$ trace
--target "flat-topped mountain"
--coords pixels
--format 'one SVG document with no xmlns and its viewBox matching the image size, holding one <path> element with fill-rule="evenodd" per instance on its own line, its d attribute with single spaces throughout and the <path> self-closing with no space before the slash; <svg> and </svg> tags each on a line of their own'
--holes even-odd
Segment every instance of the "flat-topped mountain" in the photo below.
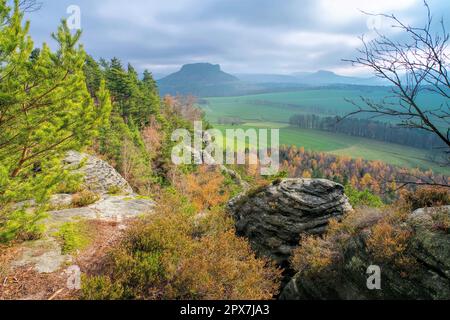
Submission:
<svg viewBox="0 0 450 320">
<path fill-rule="evenodd" d="M 208 63 L 197 63 L 184 65 L 181 70 L 157 81 L 162 94 L 189 94 L 201 96 L 206 95 L 209 93 L 219 93 L 225 90 L 226 91 L 228 86 L 232 85 L 240 81 L 239 79 L 229 74 L 222 71 L 220 65 L 215 65 Z"/>
<path fill-rule="evenodd" d="M 185 84 L 186 81 L 194 81 L 198 83 L 214 84 L 231 82 L 239 80 L 235 77 L 222 71 L 220 65 L 215 65 L 208 63 L 196 63 L 194 64 L 187 64 L 182 67 L 181 70 L 166 77 L 160 80 L 160 84 L 173 84 L 171 85 Z"/>
</svg>

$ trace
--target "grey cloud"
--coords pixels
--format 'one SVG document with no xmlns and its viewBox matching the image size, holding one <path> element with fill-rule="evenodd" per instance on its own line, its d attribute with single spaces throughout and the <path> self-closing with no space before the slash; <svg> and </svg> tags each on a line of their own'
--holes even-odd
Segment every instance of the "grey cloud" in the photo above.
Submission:
<svg viewBox="0 0 450 320">
<path fill-rule="evenodd" d="M 80 5 L 82 12 L 83 42 L 87 51 L 97 58 L 102 57 L 109 58 L 116 56 L 127 62 L 133 62 L 140 71 L 146 67 L 155 67 L 161 72 L 172 72 L 180 65 L 191 62 L 204 61 L 222 64 L 226 71 L 242 73 L 249 72 L 293 72 L 305 70 L 332 69 L 343 67 L 341 59 L 352 57 L 355 53 L 356 46 L 350 41 L 339 42 L 333 41 L 327 43 L 326 39 L 353 39 L 368 32 L 365 15 L 356 15 L 340 24 L 333 23 L 333 16 L 327 17 L 318 10 L 317 0 L 213 0 L 205 1 L 188 0 L 152 1 L 134 0 L 126 2 L 118 0 L 89 1 L 85 0 L 44 0 L 44 5 L 41 11 L 28 15 L 32 23 L 32 34 L 37 43 L 49 40 L 50 33 L 56 29 L 60 19 L 66 16 L 66 9 L 70 4 Z M 400 12 L 401 16 L 413 22 L 419 21 L 424 12 L 420 4 Z M 429 0 L 436 15 L 449 14 L 450 4 L 449 0 Z M 282 41 L 289 33 L 309 33 L 308 39 L 313 39 L 312 43 L 293 43 Z M 450 30 L 450 20 L 447 16 L 447 24 Z"/>
</svg>

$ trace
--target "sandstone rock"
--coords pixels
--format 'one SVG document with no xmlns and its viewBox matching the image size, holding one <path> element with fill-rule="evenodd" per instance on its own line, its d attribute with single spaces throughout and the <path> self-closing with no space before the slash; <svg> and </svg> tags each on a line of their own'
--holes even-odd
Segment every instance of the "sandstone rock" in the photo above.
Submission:
<svg viewBox="0 0 450 320">
<path fill-rule="evenodd" d="M 327 299 L 357 299 L 361 300 L 368 299 L 413 299 L 428 300 L 433 299 L 446 300 L 450 299 L 450 234 L 448 230 L 439 230 L 436 226 L 437 214 L 447 216 L 450 220 L 450 207 L 419 209 L 413 213 L 407 222 L 412 231 L 412 236 L 409 242 L 407 253 L 412 260 L 410 269 L 404 274 L 390 263 L 381 264 L 381 290 L 369 290 L 367 286 L 367 268 L 374 263 L 367 250 L 366 241 L 367 233 L 361 232 L 347 243 L 343 249 L 343 265 L 331 271 L 326 271 L 330 274 L 323 274 L 312 276 L 305 273 L 297 273 L 284 289 L 280 297 L 281 299 L 294 300 Z"/>
<path fill-rule="evenodd" d="M 322 234 L 326 229 L 329 219 L 342 216 L 346 212 L 352 209 L 344 192 L 344 186 L 324 179 L 286 179 L 265 187 L 241 195 L 230 201 L 228 208 L 236 220 L 236 226 L 238 234 L 247 237 L 250 241 L 254 250 L 258 253 L 271 258 L 281 265 L 286 264 L 293 249 L 298 246 L 301 234 Z"/>
<path fill-rule="evenodd" d="M 133 194 L 133 190 L 127 181 L 111 166 L 106 162 L 88 154 L 79 153 L 71 150 L 63 161 L 70 167 L 77 168 L 83 163 L 84 165 L 79 169 L 84 175 L 84 181 L 86 186 L 91 190 L 97 193 L 106 194 L 113 188 L 120 188 L 124 194 Z"/>
<path fill-rule="evenodd" d="M 72 261 L 72 257 L 69 255 L 63 255 L 61 252 L 61 247 L 55 238 L 47 238 L 27 243 L 25 243 L 22 249 L 22 254 L 11 264 L 12 268 L 21 267 L 32 265 L 35 271 L 39 273 L 52 273 L 58 271 L 62 265 Z"/>
<path fill-rule="evenodd" d="M 125 219 L 135 218 L 141 215 L 151 213 L 155 205 L 154 201 L 148 199 L 135 196 L 105 196 L 99 201 L 86 207 L 80 208 L 74 208 L 49 212 L 50 221 L 55 222 L 69 222 L 78 219 L 116 221 L 121 221 Z"/>
<path fill-rule="evenodd" d="M 155 204 L 153 200 L 135 195 L 128 182 L 121 177 L 119 173 L 107 163 L 92 156 L 75 152 L 69 152 L 65 160 L 67 165 L 80 171 L 84 174 L 84 183 L 87 188 L 99 194 L 101 199 L 94 204 L 81 208 L 72 208 L 52 211 L 48 212 L 48 218 L 42 222 L 47 228 L 46 233 L 42 239 L 35 241 L 24 243 L 21 248 L 21 253 L 11 264 L 12 269 L 31 265 L 39 273 L 52 273 L 59 270 L 73 259 L 70 255 L 62 255 L 60 243 L 55 238 L 55 233 L 61 225 L 67 222 L 77 222 L 81 220 L 98 220 L 118 222 L 118 228 L 124 228 L 123 221 L 129 219 L 138 217 L 142 215 L 151 213 Z M 73 195 L 64 194 L 53 195 L 50 202 L 52 208 L 60 208 L 71 207 Z M 112 188 L 117 189 L 117 187 L 122 190 L 123 195 L 112 196 L 107 194 Z M 18 204 L 32 208 L 34 204 L 33 200 Z"/>
<path fill-rule="evenodd" d="M 46 235 L 40 240 L 28 242 L 23 244 L 21 249 L 21 253 L 11 264 L 12 268 L 31 266 L 39 273 L 52 273 L 57 271 L 66 264 L 73 260 L 72 256 L 62 254 L 61 247 L 54 235 L 58 230 L 61 225 L 67 222 L 78 222 L 82 220 L 95 220 L 112 221 L 120 223 L 126 219 L 135 218 L 145 214 L 151 214 L 155 204 L 152 200 L 134 196 L 104 196 L 100 201 L 89 206 L 81 208 L 73 208 L 48 212 L 48 218 L 43 222 L 47 228 Z"/>
</svg>

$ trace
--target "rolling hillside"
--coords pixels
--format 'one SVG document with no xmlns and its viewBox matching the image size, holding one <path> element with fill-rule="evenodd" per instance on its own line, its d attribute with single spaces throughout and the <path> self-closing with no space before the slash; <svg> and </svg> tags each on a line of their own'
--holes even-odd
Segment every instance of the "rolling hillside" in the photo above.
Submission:
<svg viewBox="0 0 450 320">
<path fill-rule="evenodd" d="M 280 145 L 293 145 L 304 148 L 309 151 L 315 151 L 326 152 L 331 154 L 348 156 L 352 158 L 361 158 L 367 160 L 378 160 L 396 166 L 410 168 L 420 168 L 424 170 L 432 169 L 436 173 L 450 175 L 450 168 L 441 166 L 427 159 L 428 151 L 409 147 L 396 144 L 386 143 L 364 138 L 354 137 L 346 135 L 313 130 L 309 130 L 294 128 L 285 124 L 266 122 L 248 122 L 238 127 L 243 129 L 260 128 L 266 129 L 275 128 L 280 128 Z M 213 125 L 224 132 L 227 129 L 236 129 L 236 126 L 226 125 Z"/>
<path fill-rule="evenodd" d="M 295 91 L 231 97 L 221 97 L 202 99 L 200 106 L 205 112 L 207 119 L 221 129 L 225 129 L 227 125 L 220 125 L 223 119 L 232 118 L 241 120 L 243 128 L 280 128 L 280 144 L 303 146 L 309 150 L 322 151 L 340 155 L 346 155 L 356 158 L 360 157 L 369 160 L 379 160 L 398 166 L 412 168 L 432 169 L 437 173 L 450 174 L 450 168 L 445 168 L 429 160 L 429 151 L 367 139 L 345 135 L 319 131 L 294 128 L 289 126 L 289 117 L 298 114 L 314 114 L 326 116 L 345 115 L 355 107 L 345 99 L 352 99 L 357 100 L 361 95 L 375 99 L 381 99 L 388 94 L 387 88 L 377 87 L 354 87 L 336 88 L 330 87 L 328 88 L 299 90 Z M 437 105 L 440 100 L 428 94 L 420 99 L 427 99 L 430 105 Z"/>
</svg>

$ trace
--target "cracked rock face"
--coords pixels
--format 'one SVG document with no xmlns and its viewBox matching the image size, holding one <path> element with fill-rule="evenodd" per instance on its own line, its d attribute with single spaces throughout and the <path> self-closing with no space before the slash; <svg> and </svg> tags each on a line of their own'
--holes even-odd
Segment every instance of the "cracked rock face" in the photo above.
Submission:
<svg viewBox="0 0 450 320">
<path fill-rule="evenodd" d="M 250 241 L 254 250 L 259 254 L 270 257 L 278 263 L 282 265 L 287 263 L 293 249 L 298 246 L 301 234 L 323 234 L 331 218 L 338 218 L 348 211 L 353 210 L 345 194 L 343 186 L 328 180 L 320 179 L 286 179 L 255 191 L 251 191 L 230 201 L 227 207 L 235 218 L 237 231 L 241 235 L 247 237 Z"/>
<path fill-rule="evenodd" d="M 79 171 L 84 174 L 84 179 L 85 185 L 89 187 L 89 189 L 97 193 L 104 194 L 108 193 L 111 188 L 119 187 L 124 194 L 133 194 L 133 190 L 127 181 L 111 166 L 106 162 L 93 156 L 86 154 L 70 151 L 67 155 L 64 161 L 69 167 L 75 168 L 83 164 Z"/>
</svg>

